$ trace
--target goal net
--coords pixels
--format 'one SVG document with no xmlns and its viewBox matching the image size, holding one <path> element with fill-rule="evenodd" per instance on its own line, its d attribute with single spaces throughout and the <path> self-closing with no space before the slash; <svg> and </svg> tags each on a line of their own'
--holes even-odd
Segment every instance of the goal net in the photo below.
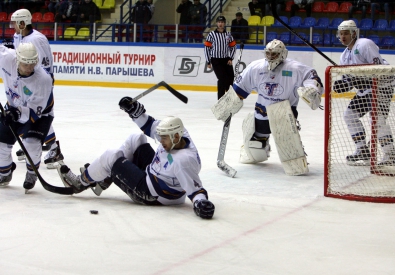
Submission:
<svg viewBox="0 0 395 275">
<path fill-rule="evenodd" d="M 393 146 L 393 134 L 395 134 L 395 103 L 394 99 L 395 75 L 395 66 L 385 65 L 357 65 L 353 66 L 328 66 L 325 73 L 325 139 L 324 196 L 334 197 L 352 200 L 379 202 L 395 202 L 395 159 L 391 157 L 391 153 L 395 154 L 395 150 L 391 150 Z M 365 139 L 365 150 L 356 151 L 356 143 L 363 144 Z M 361 113 L 361 117 L 349 114 L 352 107 L 354 114 Z M 359 104 L 355 104 L 358 99 Z"/>
</svg>

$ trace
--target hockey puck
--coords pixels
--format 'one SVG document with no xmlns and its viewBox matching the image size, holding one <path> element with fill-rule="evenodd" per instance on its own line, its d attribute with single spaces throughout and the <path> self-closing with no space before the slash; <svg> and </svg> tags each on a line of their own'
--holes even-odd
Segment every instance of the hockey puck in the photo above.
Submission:
<svg viewBox="0 0 395 275">
<path fill-rule="evenodd" d="M 98 211 L 96 210 L 90 210 L 91 215 L 92 214 L 96 214 L 94 215 L 98 214 Z"/>
</svg>

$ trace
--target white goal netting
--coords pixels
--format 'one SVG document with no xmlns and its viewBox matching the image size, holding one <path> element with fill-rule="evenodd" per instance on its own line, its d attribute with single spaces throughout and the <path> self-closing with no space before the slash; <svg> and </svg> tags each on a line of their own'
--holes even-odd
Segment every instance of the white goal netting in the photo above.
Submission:
<svg viewBox="0 0 395 275">
<path fill-rule="evenodd" d="M 395 134 L 395 103 L 394 98 L 395 76 L 395 66 L 383 65 L 365 65 L 361 66 L 336 66 L 328 67 L 326 71 L 325 98 L 325 140 L 325 195 L 328 196 L 354 200 L 385 202 L 395 202 L 395 150 L 393 146 L 393 134 Z"/>
</svg>

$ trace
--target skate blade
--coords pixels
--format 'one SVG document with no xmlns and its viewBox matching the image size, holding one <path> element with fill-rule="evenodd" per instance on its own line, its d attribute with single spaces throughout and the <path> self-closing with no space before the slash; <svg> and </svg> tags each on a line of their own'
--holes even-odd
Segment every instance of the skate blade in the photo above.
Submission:
<svg viewBox="0 0 395 275">
<path fill-rule="evenodd" d="M 25 194 L 28 194 L 28 191 L 31 189 L 25 189 Z"/>
<path fill-rule="evenodd" d="M 63 161 L 64 160 L 59 160 L 61 161 L 50 163 L 47 164 L 47 169 L 56 169 L 61 166 L 64 165 L 65 165 Z"/>
<path fill-rule="evenodd" d="M 357 161 L 347 161 L 347 165 L 352 166 L 368 166 L 370 165 L 370 161 L 368 160 L 361 160 Z"/>
<path fill-rule="evenodd" d="M 22 157 L 18 156 L 18 161 L 25 161 L 25 156 Z"/>
<path fill-rule="evenodd" d="M 10 182 L 2 182 L 4 183 L 0 183 L 0 187 L 4 187 L 9 185 Z"/>
</svg>

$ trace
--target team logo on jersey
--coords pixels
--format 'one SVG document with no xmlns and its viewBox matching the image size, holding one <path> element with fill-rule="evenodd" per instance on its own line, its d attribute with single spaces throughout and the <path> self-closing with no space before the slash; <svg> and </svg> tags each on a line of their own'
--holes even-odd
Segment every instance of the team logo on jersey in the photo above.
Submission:
<svg viewBox="0 0 395 275">
<path fill-rule="evenodd" d="M 14 101 L 14 99 L 18 99 L 21 97 L 16 93 L 14 92 L 10 89 L 9 88 L 7 92 L 6 90 L 6 94 L 10 96 Z"/>
<path fill-rule="evenodd" d="M 292 77 L 292 71 L 287 71 L 283 70 L 282 72 L 282 76 L 287 76 Z"/>
<path fill-rule="evenodd" d="M 354 54 L 359 54 L 359 53 L 358 49 L 355 49 L 354 52 Z"/>
<path fill-rule="evenodd" d="M 197 77 L 199 68 L 201 58 L 198 56 L 177 56 L 176 59 L 173 72 L 173 75 L 176 76 Z"/>
<path fill-rule="evenodd" d="M 283 87 L 276 83 L 265 82 L 259 86 L 259 88 L 262 92 L 263 90 L 263 94 L 270 97 L 277 97 L 283 93 L 284 91 Z"/>
<path fill-rule="evenodd" d="M 23 92 L 24 94 L 29 96 L 33 94 L 32 93 L 25 85 L 23 88 Z"/>
</svg>

